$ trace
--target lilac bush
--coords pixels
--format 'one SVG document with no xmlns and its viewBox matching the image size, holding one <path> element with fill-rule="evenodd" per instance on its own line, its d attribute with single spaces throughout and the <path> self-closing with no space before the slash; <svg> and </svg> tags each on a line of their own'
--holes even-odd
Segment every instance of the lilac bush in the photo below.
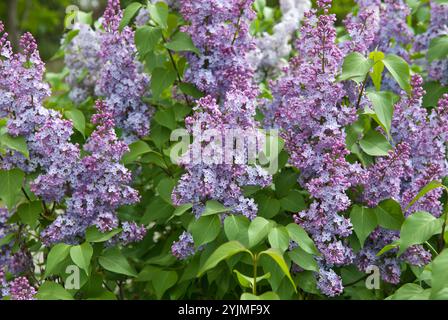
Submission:
<svg viewBox="0 0 448 320">
<path fill-rule="evenodd" d="M 447 40 L 448 5 L 442 1 L 358 0 L 352 10 L 341 15 L 338 0 L 281 0 L 277 2 L 258 0 L 189 0 L 130 2 L 126 8 L 117 0 L 108 0 L 103 14 L 68 13 L 65 33 L 49 73 L 31 33 L 21 35 L 17 50 L 10 43 L 4 25 L 0 23 L 0 294 L 2 300 L 183 299 L 448 299 L 446 278 L 448 169 L 446 141 L 448 137 Z"/>
</svg>

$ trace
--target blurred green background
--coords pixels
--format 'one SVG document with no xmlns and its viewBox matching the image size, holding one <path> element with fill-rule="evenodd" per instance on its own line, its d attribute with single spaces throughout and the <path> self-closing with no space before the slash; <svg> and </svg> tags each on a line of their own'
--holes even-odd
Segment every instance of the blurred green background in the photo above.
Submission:
<svg viewBox="0 0 448 320">
<path fill-rule="evenodd" d="M 0 19 L 5 23 L 7 31 L 14 46 L 17 46 L 20 35 L 26 31 L 30 31 L 37 39 L 42 57 L 47 61 L 53 56 L 58 49 L 61 38 L 64 32 L 64 19 L 67 8 L 71 5 L 75 5 L 84 11 L 93 11 L 96 18 L 100 16 L 103 11 L 107 0 L 0 0 Z M 335 0 L 332 11 L 337 14 L 339 22 L 352 9 L 354 4 L 353 0 Z M 122 0 L 122 7 L 136 0 Z M 279 0 L 268 0 L 268 5 L 274 5 Z M 52 68 L 52 63 L 47 67 Z M 145 0 L 141 0 L 140 2 L 145 2 Z"/>
</svg>

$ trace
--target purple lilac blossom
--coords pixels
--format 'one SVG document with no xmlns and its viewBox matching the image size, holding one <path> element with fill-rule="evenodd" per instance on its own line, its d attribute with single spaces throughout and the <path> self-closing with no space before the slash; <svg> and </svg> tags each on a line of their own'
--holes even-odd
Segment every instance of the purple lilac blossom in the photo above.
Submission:
<svg viewBox="0 0 448 320">
<path fill-rule="evenodd" d="M 252 8 L 253 0 L 230 0 L 226 1 L 216 0 L 180 0 L 180 11 L 185 19 L 191 25 L 185 26 L 182 30 L 190 34 L 194 43 L 201 53 L 199 56 L 193 53 L 187 54 L 190 67 L 185 73 L 185 80 L 194 84 L 200 90 L 206 94 L 216 97 L 223 97 L 232 88 L 238 88 L 244 91 L 250 89 L 253 76 L 253 71 L 247 60 L 248 53 L 255 48 L 254 42 L 249 33 L 249 22 L 255 15 Z"/>
<path fill-rule="evenodd" d="M 113 115 L 108 112 L 109 108 L 101 101 L 96 102 L 97 113 L 92 118 L 92 123 L 99 125 L 84 145 L 84 150 L 88 155 L 82 158 L 71 178 L 70 185 L 73 193 L 67 201 L 67 209 L 65 214 L 58 217 L 42 234 L 45 244 L 49 244 L 59 242 L 76 243 L 87 227 L 94 225 L 102 232 L 110 231 L 120 225 L 115 211 L 121 206 L 133 204 L 139 201 L 139 193 L 128 185 L 132 179 L 131 174 L 120 162 L 121 157 L 129 150 L 128 146 L 122 141 L 118 139 L 115 133 Z"/>
<path fill-rule="evenodd" d="M 100 42 L 99 33 L 93 30 L 90 25 L 79 23 L 77 23 L 72 30 L 78 30 L 78 34 L 70 41 L 65 50 L 64 62 L 69 72 L 66 81 L 70 88 L 71 89 L 69 95 L 73 102 L 79 104 L 85 101 L 88 97 L 93 95 L 96 82 L 97 82 L 101 65 L 98 61 L 98 57 L 100 49 Z"/>
<path fill-rule="evenodd" d="M 178 241 L 174 242 L 171 248 L 171 253 L 172 251 L 173 256 L 180 260 L 184 260 L 195 254 L 196 250 L 194 246 L 194 243 L 193 238 L 191 234 L 185 231 L 180 235 Z"/>
<path fill-rule="evenodd" d="M 37 293 L 36 289 L 32 286 L 30 284 L 27 278 L 23 277 L 18 277 L 12 281 L 8 284 L 9 288 L 9 294 L 11 298 L 11 300 L 36 300 L 35 296 Z"/>
<path fill-rule="evenodd" d="M 250 52 L 248 59 L 252 66 L 256 71 L 256 78 L 259 83 L 268 77 L 277 77 L 281 72 L 282 68 L 287 65 L 287 60 L 292 50 L 291 41 L 295 32 L 297 31 L 300 21 L 304 18 L 304 13 L 311 8 L 311 2 L 308 0 L 280 0 L 279 4 L 282 14 L 281 20 L 273 27 L 272 34 L 265 32 L 258 38 L 255 39 L 256 49 Z"/>
<path fill-rule="evenodd" d="M 332 1 L 325 1 L 320 4 L 324 10 L 324 14 L 316 17 L 316 9 L 305 13 L 301 34 L 296 44 L 298 55 L 292 59 L 284 77 L 273 83 L 272 88 L 274 98 L 271 108 L 275 125 L 281 129 L 286 148 L 290 155 L 290 163 L 300 169 L 299 182 L 310 193 L 314 200 L 309 209 L 298 213 L 295 217 L 296 223 L 302 225 L 312 237 L 322 254 L 320 259 L 319 286 L 323 293 L 332 296 L 342 293 L 342 281 L 330 268 L 350 264 L 354 257 L 352 250 L 347 246 L 346 239 L 352 232 L 352 224 L 341 213 L 349 208 L 351 203 L 346 193 L 349 188 L 358 184 L 363 174 L 361 166 L 357 164 L 350 164 L 344 158 L 350 152 L 346 149 L 344 126 L 356 120 L 356 108 L 346 106 L 341 103 L 346 94 L 341 83 L 336 82 L 335 76 L 339 73 L 343 59 L 343 54 L 336 44 L 335 16 L 327 13 Z"/>
<path fill-rule="evenodd" d="M 146 90 L 149 84 L 149 78 L 143 71 L 143 65 L 137 60 L 137 50 L 134 41 L 134 31 L 128 26 L 124 28 L 120 32 L 119 27 L 123 13 L 121 9 L 119 0 L 109 0 L 104 15 L 102 19 L 104 31 L 99 33 L 101 42 L 99 55 L 101 67 L 95 89 L 97 95 L 104 98 L 109 112 L 113 115 L 117 127 L 123 129 L 125 142 L 130 143 L 149 134 L 150 126 L 150 119 L 154 111 L 153 108 L 144 103 L 142 99 L 146 94 Z"/>
<path fill-rule="evenodd" d="M 402 98 L 395 106 L 391 133 L 392 139 L 396 144 L 394 151 L 387 157 L 378 158 L 375 164 L 368 169 L 368 174 L 364 188 L 364 199 L 369 206 L 373 207 L 383 200 L 392 198 L 399 202 L 404 210 L 423 187 L 432 181 L 440 181 L 448 172 L 448 166 L 446 158 L 446 137 L 448 130 L 447 120 L 448 112 L 448 96 L 443 96 L 437 108 L 430 113 L 422 106 L 422 98 L 425 93 L 422 87 L 423 81 L 420 75 L 414 75 L 411 80 L 412 91 L 410 95 L 402 92 Z M 431 254 L 420 245 L 411 246 L 400 258 L 396 257 L 397 249 L 392 250 L 377 258 L 376 254 L 384 247 L 399 239 L 399 232 L 379 228 L 370 235 L 364 247 L 357 257 L 357 267 L 364 272 L 368 265 L 378 265 L 382 271 L 383 280 L 395 284 L 399 283 L 401 272 L 399 262 L 405 261 L 412 265 L 421 267 L 431 262 Z M 439 188 L 431 191 L 420 199 L 405 212 L 406 217 L 419 210 L 427 211 L 437 217 L 442 214 L 442 205 L 439 199 L 442 193 Z"/>
<path fill-rule="evenodd" d="M 430 25 L 425 33 L 417 35 L 414 47 L 414 51 L 424 53 L 427 51 L 432 40 L 438 37 L 448 35 L 448 4 L 438 3 L 435 1 L 430 1 L 431 15 Z M 436 60 L 428 64 L 426 60 L 420 62 L 426 66 L 429 80 L 439 81 L 444 85 L 448 85 L 448 59 L 439 59 L 441 60 Z"/>
</svg>

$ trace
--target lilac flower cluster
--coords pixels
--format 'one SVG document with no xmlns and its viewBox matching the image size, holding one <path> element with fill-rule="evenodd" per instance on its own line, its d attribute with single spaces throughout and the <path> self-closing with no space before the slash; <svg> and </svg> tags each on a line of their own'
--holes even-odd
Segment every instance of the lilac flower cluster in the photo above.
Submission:
<svg viewBox="0 0 448 320">
<path fill-rule="evenodd" d="M 303 19 L 304 13 L 311 8 L 311 2 L 308 0 L 280 0 L 279 4 L 282 14 L 281 21 L 273 27 L 272 34 L 265 32 L 259 38 L 255 39 L 256 49 L 251 51 L 248 58 L 252 66 L 256 70 L 256 77 L 258 81 L 264 80 L 267 76 L 271 77 L 275 77 L 279 75 L 283 67 L 286 66 L 292 47 L 290 43 L 295 32 L 297 31 L 299 22 Z"/>
<path fill-rule="evenodd" d="M 192 116 L 185 118 L 186 128 L 196 138 L 179 163 L 187 170 L 173 191 L 172 200 L 175 205 L 192 203 L 195 216 L 200 217 L 208 200 L 218 200 L 236 214 L 242 214 L 253 220 L 257 213 L 257 206 L 253 199 L 246 198 L 241 187 L 250 185 L 267 186 L 271 181 L 271 176 L 260 166 L 249 164 L 247 152 L 249 142 L 245 140 L 243 150 L 236 155 L 232 150 L 212 148 L 215 139 L 201 134 L 206 130 L 217 132 L 225 146 L 228 132 L 232 130 L 243 130 L 257 134 L 255 118 L 258 91 L 254 89 L 252 68 L 248 67 L 247 52 L 253 48 L 253 42 L 248 33 L 248 21 L 253 15 L 251 7 L 252 1 L 243 0 L 221 1 L 200 1 L 183 0 L 180 2 L 182 15 L 192 24 L 184 29 L 191 34 L 195 45 L 201 50 L 201 56 L 188 55 L 191 68 L 185 77 L 209 95 L 198 100 Z M 190 250 L 192 238 L 187 234 L 183 234 L 180 240 L 173 245 L 173 254 L 183 258 L 195 252 Z M 228 157 L 231 153 L 233 162 L 221 162 L 212 160 L 222 157 Z M 194 155 L 199 153 L 202 161 L 191 161 Z M 202 156 L 209 157 L 212 161 L 202 160 Z M 228 39 L 234 39 L 230 43 Z"/>
<path fill-rule="evenodd" d="M 182 29 L 191 35 L 194 43 L 201 53 L 199 56 L 192 53 L 187 55 L 190 66 L 185 75 L 185 80 L 194 84 L 200 90 L 207 94 L 215 97 L 224 96 L 229 89 L 234 88 L 247 89 L 253 77 L 253 71 L 247 60 L 247 54 L 256 47 L 248 31 L 250 20 L 255 16 L 252 8 L 253 0 L 230 0 L 226 1 L 216 0 L 180 0 L 180 11 L 189 25 Z"/>
<path fill-rule="evenodd" d="M 1 160 L 1 167 L 7 169 L 18 167 L 27 172 L 32 172 L 39 169 L 41 173 L 31 184 L 32 190 L 39 196 L 48 201 L 60 201 L 64 194 L 79 152 L 78 147 L 68 142 L 73 131 L 71 122 L 63 120 L 58 112 L 46 109 L 43 105 L 43 100 L 50 95 L 49 86 L 42 80 L 46 68 L 40 58 L 36 43 L 30 33 L 26 33 L 21 40 L 22 53 L 13 54 L 9 43 L 4 34 L 1 44 L 2 59 L 0 63 L 0 95 L 4 97 L 0 105 L 0 116 L 8 118 L 7 130 L 10 135 L 24 137 L 28 145 L 30 157 L 28 159 L 22 154 L 12 150 L 8 150 Z M 0 25 L 0 32 L 4 27 Z"/>
<path fill-rule="evenodd" d="M 174 242 L 171 248 L 171 253 L 172 251 L 173 256 L 180 260 L 184 260 L 191 256 L 195 254 L 196 250 L 194 246 L 194 243 L 193 238 L 191 234 L 185 231 L 180 235 L 180 236 L 178 241 Z"/>
<path fill-rule="evenodd" d="M 88 97 L 94 95 L 94 88 L 98 78 L 101 65 L 98 61 L 98 57 L 100 49 L 100 37 L 99 33 L 94 31 L 89 25 L 78 23 L 72 28 L 78 34 L 69 43 L 66 48 L 65 51 L 64 61 L 69 73 L 65 80 L 71 89 L 69 95 L 70 99 L 77 104 L 84 102 Z M 63 38 L 63 42 L 68 40 Z"/>
<path fill-rule="evenodd" d="M 66 48 L 65 60 L 69 73 L 66 81 L 72 88 L 70 96 L 75 103 L 81 103 L 88 97 L 94 95 L 104 98 L 107 106 L 113 115 L 117 127 L 123 130 L 123 136 L 126 142 L 130 143 L 149 134 L 150 128 L 150 119 L 153 113 L 153 109 L 142 101 L 149 83 L 149 78 L 143 71 L 143 65 L 137 60 L 137 51 L 134 40 L 134 32 L 129 26 L 120 31 L 119 26 L 123 13 L 121 9 L 119 0 L 109 0 L 107 7 L 102 18 L 102 29 L 93 30 L 91 26 L 79 23 L 75 27 L 79 32 Z"/>
<path fill-rule="evenodd" d="M 30 284 L 27 278 L 23 277 L 18 277 L 9 283 L 9 294 L 11 298 L 11 300 L 36 300 L 35 296 L 37 293 L 36 289 L 32 286 Z"/>
<path fill-rule="evenodd" d="M 8 117 L 7 132 L 13 136 L 23 136 L 27 143 L 30 155 L 29 159 L 17 152 L 10 150 L 1 158 L 1 166 L 6 169 L 18 167 L 27 172 L 38 172 L 37 178 L 31 182 L 31 190 L 45 201 L 59 203 L 67 196 L 72 195 L 67 204 L 67 214 L 59 216 L 53 224 L 42 233 L 47 244 L 60 241 L 75 242 L 88 226 L 95 224 L 104 232 L 118 225 L 118 221 L 114 211 L 123 204 L 134 203 L 138 200 L 137 192 L 126 185 L 131 181 L 130 173 L 119 163 L 120 157 L 129 150 L 124 143 L 118 140 L 113 129 L 114 123 L 102 102 L 98 104 L 99 114 L 92 120 L 101 124 L 84 145 L 84 150 L 92 154 L 81 159 L 79 147 L 69 141 L 73 131 L 71 122 L 62 119 L 58 112 L 46 109 L 43 105 L 43 100 L 50 95 L 49 87 L 43 80 L 45 67 L 39 56 L 36 43 L 29 33 L 23 36 L 21 41 L 22 53 L 14 54 L 4 34 L 0 41 L 0 46 L 3 59 L 0 59 L 0 95 L 5 98 L 0 102 L 0 112 L 2 117 Z M 26 251 L 21 250 L 8 258 L 10 272 L 17 274 L 30 267 L 30 256 Z M 125 240 L 140 239 L 144 231 L 131 227 Z M 0 33 L 4 26 L 0 23 Z"/>
<path fill-rule="evenodd" d="M 96 85 L 95 91 L 97 95 L 104 98 L 109 112 L 113 115 L 117 126 L 124 130 L 124 138 L 127 143 L 133 142 L 136 138 L 140 138 L 149 134 L 150 126 L 150 119 L 154 110 L 144 103 L 142 99 L 146 94 L 146 90 L 149 84 L 149 78 L 143 71 L 143 66 L 138 60 L 136 56 L 137 52 L 134 41 L 134 32 L 130 27 L 126 27 L 120 32 L 119 27 L 123 12 L 120 8 L 120 0 L 109 0 L 106 10 L 103 17 L 103 24 L 104 32 L 100 32 L 100 38 L 101 42 L 99 55 L 101 67 Z"/>
<path fill-rule="evenodd" d="M 72 194 L 67 201 L 67 209 L 65 214 L 58 216 L 55 222 L 43 232 L 42 236 L 46 244 L 59 242 L 76 243 L 87 227 L 94 225 L 102 232 L 110 231 L 118 226 L 119 222 L 115 213 L 118 207 L 135 203 L 139 201 L 139 197 L 137 191 L 128 186 L 132 179 L 129 171 L 119 162 L 121 158 L 129 149 L 125 143 L 117 138 L 115 133 L 113 116 L 102 101 L 96 102 L 97 114 L 93 116 L 92 122 L 98 126 L 84 146 L 84 150 L 88 155 L 82 158 L 72 175 L 70 183 Z M 126 235 L 123 235 L 125 240 L 129 241 L 132 237 L 140 238 L 143 231 L 126 224 Z"/>
<path fill-rule="evenodd" d="M 342 99 L 346 94 L 341 83 L 336 82 L 335 75 L 339 73 L 343 58 L 342 52 L 336 44 L 335 16 L 327 13 L 332 1 L 319 3 L 325 14 L 316 17 L 316 9 L 306 13 L 300 36 L 296 44 L 298 56 L 292 59 L 286 75 L 273 84 L 272 88 L 274 99 L 270 109 L 273 115 L 275 125 L 281 128 L 286 147 L 290 155 L 290 163 L 300 169 L 299 183 L 310 193 L 314 200 L 309 209 L 298 213 L 295 217 L 295 221 L 306 229 L 311 235 L 322 254 L 318 279 L 318 285 L 322 292 L 330 296 L 335 296 L 342 292 L 341 278 L 333 272 L 332 267 L 346 265 L 353 261 L 354 255 L 344 239 L 352 233 L 352 224 L 340 214 L 349 208 L 351 202 L 346 193 L 349 188 L 358 184 L 362 177 L 362 168 L 357 164 L 349 164 L 344 157 L 350 152 L 346 149 L 344 126 L 356 120 L 356 109 L 342 104 Z"/>
<path fill-rule="evenodd" d="M 438 3 L 435 1 L 430 1 L 431 11 L 431 19 L 430 24 L 426 32 L 417 36 L 414 46 L 414 50 L 418 52 L 425 52 L 429 47 L 431 40 L 441 36 L 448 36 L 448 4 Z M 427 66 L 428 78 L 435 81 L 440 81 L 444 85 L 448 85 L 448 63 L 447 59 L 435 60 Z"/>
<path fill-rule="evenodd" d="M 411 80 L 412 92 L 408 97 L 403 91 L 401 100 L 395 105 L 395 109 L 391 133 L 393 140 L 396 144 L 395 149 L 388 157 L 379 158 L 375 164 L 367 169 L 368 174 L 364 186 L 364 198 L 369 206 L 374 207 L 382 200 L 392 198 L 399 202 L 404 209 L 424 186 L 433 181 L 440 181 L 448 172 L 448 164 L 446 158 L 446 148 L 445 143 L 448 130 L 447 120 L 448 110 L 448 96 L 443 96 L 438 107 L 429 114 L 427 110 L 422 107 L 422 98 L 425 93 L 422 87 L 423 81 L 420 75 L 414 75 Z M 395 284 L 399 282 L 401 273 L 399 263 L 400 259 L 413 265 L 423 266 L 431 261 L 431 254 L 419 245 L 410 247 L 400 258 L 396 258 L 396 248 L 378 258 L 376 254 L 385 246 L 400 238 L 398 232 L 379 228 L 370 235 L 364 247 L 357 257 L 357 265 L 359 269 L 364 271 L 368 265 L 378 265 L 382 271 L 383 280 Z M 441 190 L 437 189 L 431 191 L 409 208 L 404 214 L 408 215 L 420 210 L 427 211 L 438 217 L 442 212 L 442 205 L 440 201 Z"/>
</svg>

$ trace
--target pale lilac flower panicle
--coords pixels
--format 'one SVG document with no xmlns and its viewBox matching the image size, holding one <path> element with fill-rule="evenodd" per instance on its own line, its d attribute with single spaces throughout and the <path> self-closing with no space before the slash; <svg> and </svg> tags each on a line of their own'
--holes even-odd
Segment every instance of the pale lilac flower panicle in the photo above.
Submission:
<svg viewBox="0 0 448 320">
<path fill-rule="evenodd" d="M 27 278 L 23 277 L 18 277 L 9 283 L 9 293 L 12 301 L 13 300 L 36 300 L 35 296 L 37 293 L 36 289 L 32 286 L 30 284 Z"/>
<path fill-rule="evenodd" d="M 173 243 L 171 249 L 173 256 L 174 256 L 180 260 L 184 260 L 195 254 L 196 250 L 194 246 L 194 243 L 193 238 L 191 234 L 185 231 L 180 235 L 180 236 L 178 241 Z"/>
<path fill-rule="evenodd" d="M 121 31 L 118 29 L 122 15 L 122 10 L 120 9 L 119 0 L 109 0 L 108 5 L 103 17 L 104 32 L 99 33 L 101 42 L 99 56 L 100 62 L 102 65 L 96 85 L 95 91 L 98 96 L 104 97 L 108 110 L 113 116 L 117 127 L 123 129 L 125 142 L 130 143 L 149 134 L 150 126 L 150 119 L 154 111 L 153 108 L 147 105 L 141 99 L 145 97 L 150 78 L 143 71 L 143 65 L 137 60 L 137 50 L 134 41 L 134 32 L 130 27 L 126 27 Z"/>
</svg>

